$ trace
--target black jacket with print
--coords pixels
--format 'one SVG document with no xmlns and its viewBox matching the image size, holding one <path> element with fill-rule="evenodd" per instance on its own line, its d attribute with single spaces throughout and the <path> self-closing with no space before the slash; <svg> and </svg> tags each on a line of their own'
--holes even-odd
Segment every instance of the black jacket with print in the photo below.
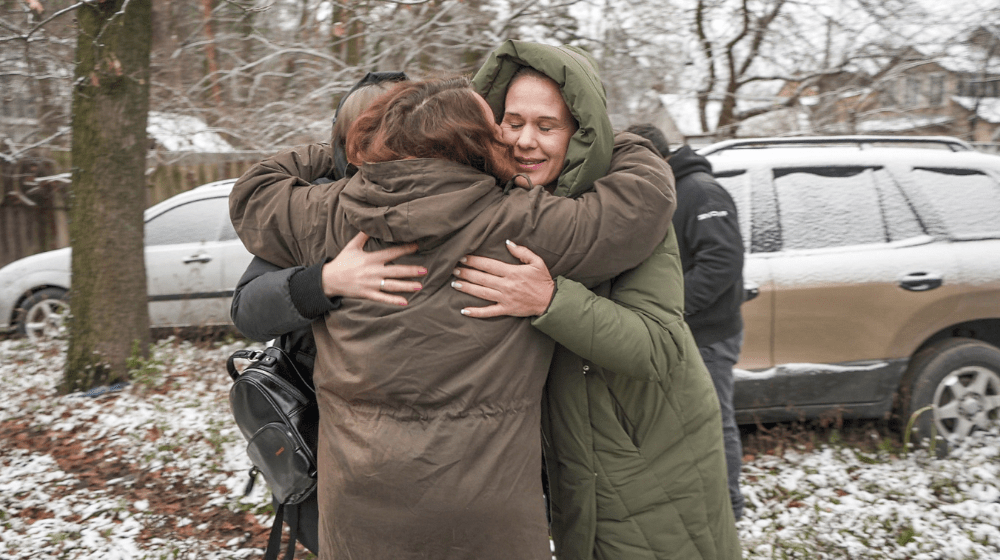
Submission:
<svg viewBox="0 0 1000 560">
<path fill-rule="evenodd" d="M 744 250 L 735 203 L 730 195 L 713 177 L 710 162 L 686 145 L 671 153 L 667 160 L 676 178 L 678 206 L 673 217 L 684 274 L 686 319 L 699 346 L 705 346 L 733 336 L 741 331 L 743 326 L 740 308 L 744 298 L 742 277 Z"/>
</svg>

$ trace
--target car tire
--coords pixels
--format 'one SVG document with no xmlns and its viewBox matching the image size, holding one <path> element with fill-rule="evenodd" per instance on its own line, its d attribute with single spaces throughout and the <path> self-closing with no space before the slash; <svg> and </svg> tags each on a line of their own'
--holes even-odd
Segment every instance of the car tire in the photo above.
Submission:
<svg viewBox="0 0 1000 560">
<path fill-rule="evenodd" d="M 977 340 L 966 338 L 953 338 L 938 342 L 919 352 L 911 362 L 907 376 L 910 380 L 909 398 L 905 400 L 902 422 L 905 427 L 914 412 L 932 404 L 935 408 L 918 416 L 913 426 L 912 442 L 931 436 L 933 425 L 944 442 L 942 453 L 977 429 L 985 429 L 997 423 L 1000 412 L 1000 348 Z"/>
<path fill-rule="evenodd" d="M 61 336 L 69 310 L 66 290 L 58 288 L 46 288 L 35 292 L 21 302 L 15 312 L 15 331 L 33 341 L 50 340 Z"/>
</svg>

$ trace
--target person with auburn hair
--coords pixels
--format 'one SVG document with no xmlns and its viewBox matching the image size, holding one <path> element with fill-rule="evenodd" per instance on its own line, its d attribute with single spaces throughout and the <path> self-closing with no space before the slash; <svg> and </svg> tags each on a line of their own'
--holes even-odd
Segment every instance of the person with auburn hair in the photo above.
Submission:
<svg viewBox="0 0 1000 560">
<path fill-rule="evenodd" d="M 282 268 L 255 256 L 238 282 L 231 302 L 231 317 L 238 330 L 246 337 L 259 342 L 275 340 L 275 344 L 291 357 L 311 376 L 316 352 L 315 343 L 310 325 L 314 319 L 339 308 L 341 297 L 358 297 L 393 303 L 405 303 L 405 299 L 388 292 L 397 291 L 412 292 L 421 288 L 418 282 L 403 279 L 421 276 L 420 267 L 384 266 L 400 256 L 417 250 L 413 243 L 374 252 L 364 252 L 362 248 L 368 237 L 360 233 L 340 253 L 308 267 L 302 266 Z M 329 150 L 333 164 L 325 174 L 314 179 L 313 183 L 322 184 L 353 176 L 358 169 L 347 162 L 345 151 L 347 131 L 358 115 L 395 83 L 409 78 L 402 72 L 369 72 L 343 96 L 334 115 L 330 144 L 316 144 L 316 149 Z M 286 508 L 285 522 L 295 531 L 297 540 L 314 553 L 318 552 L 318 507 L 315 492 L 294 508 Z M 389 285 L 381 285 L 389 272 L 394 275 Z"/>
<path fill-rule="evenodd" d="M 554 197 L 541 188 L 512 188 L 516 165 L 487 104 L 464 78 L 401 83 L 363 112 L 348 131 L 347 158 L 360 169 L 352 179 L 315 187 L 310 181 L 329 172 L 330 152 L 311 146 L 284 152 L 255 165 L 235 185 L 229 204 L 237 233 L 251 252 L 279 266 L 307 266 L 337 254 L 361 231 L 370 237 L 364 249 L 377 250 L 414 242 L 418 252 L 400 257 L 396 265 L 426 268 L 423 289 L 406 295 L 406 306 L 344 297 L 339 310 L 312 324 L 318 350 L 314 377 L 320 409 L 318 495 L 320 514 L 320 559 L 547 559 L 551 558 L 539 470 L 541 463 L 540 400 L 554 343 L 519 317 L 502 317 L 488 321 L 470 321 L 457 311 L 481 301 L 451 288 L 451 273 L 467 253 L 513 262 L 505 247 L 524 245 L 536 254 L 550 271 L 590 284 L 604 281 L 642 262 L 666 234 L 674 203 L 667 164 L 636 167 L 633 160 L 649 158 L 645 146 L 620 154 L 626 174 L 613 181 L 596 180 L 592 191 L 576 199 Z M 650 232 L 648 238 L 635 239 L 634 227 Z"/>
<path fill-rule="evenodd" d="M 355 165 L 391 161 L 408 158 L 446 159 L 479 169 L 505 183 L 517 173 L 511 147 L 502 141 L 499 127 L 492 119 L 492 114 L 484 100 L 471 90 L 468 80 L 460 77 L 438 81 L 400 84 L 393 90 L 392 95 L 382 97 L 356 119 L 349 131 L 346 147 L 348 161 Z"/>
</svg>

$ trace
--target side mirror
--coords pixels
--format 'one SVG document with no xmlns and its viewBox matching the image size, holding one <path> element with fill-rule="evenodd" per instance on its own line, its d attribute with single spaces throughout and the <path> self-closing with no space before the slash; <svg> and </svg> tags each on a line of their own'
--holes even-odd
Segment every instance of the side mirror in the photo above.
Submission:
<svg viewBox="0 0 1000 560">
<path fill-rule="evenodd" d="M 760 292 L 759 285 L 751 281 L 744 281 L 744 302 L 750 301 L 758 297 Z"/>
</svg>

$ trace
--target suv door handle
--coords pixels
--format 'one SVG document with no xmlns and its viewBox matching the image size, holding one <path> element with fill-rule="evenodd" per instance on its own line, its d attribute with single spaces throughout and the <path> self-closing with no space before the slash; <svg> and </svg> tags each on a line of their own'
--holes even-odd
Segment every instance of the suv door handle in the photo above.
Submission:
<svg viewBox="0 0 1000 560">
<path fill-rule="evenodd" d="M 902 275 L 899 280 L 899 285 L 904 289 L 911 291 L 926 291 L 940 287 L 943 283 L 943 278 L 941 274 L 929 272 L 915 272 Z"/>
<path fill-rule="evenodd" d="M 186 264 L 197 263 L 207 263 L 211 261 L 212 257 L 206 254 L 198 254 L 187 257 L 182 261 Z"/>
</svg>

